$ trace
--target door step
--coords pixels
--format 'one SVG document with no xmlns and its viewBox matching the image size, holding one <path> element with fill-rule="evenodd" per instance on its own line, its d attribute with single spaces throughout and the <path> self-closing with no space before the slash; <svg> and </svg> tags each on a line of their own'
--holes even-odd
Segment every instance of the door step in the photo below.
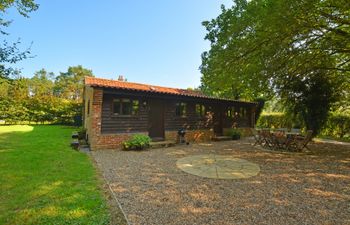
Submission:
<svg viewBox="0 0 350 225">
<path fill-rule="evenodd" d="M 213 137 L 212 140 L 215 141 L 225 141 L 232 140 L 232 137 L 228 136 L 215 136 L 217 137 Z"/>
<path fill-rule="evenodd" d="M 152 137 L 151 140 L 152 138 L 152 142 L 161 142 L 165 141 L 164 138 L 165 137 Z"/>
<path fill-rule="evenodd" d="M 174 146 L 177 143 L 174 141 L 158 141 L 156 142 L 150 142 L 150 148 L 161 148 Z"/>
</svg>

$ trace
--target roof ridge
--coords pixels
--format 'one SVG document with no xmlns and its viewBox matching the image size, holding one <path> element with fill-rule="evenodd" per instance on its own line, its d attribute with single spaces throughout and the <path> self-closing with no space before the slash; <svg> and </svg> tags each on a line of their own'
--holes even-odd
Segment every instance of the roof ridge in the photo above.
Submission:
<svg viewBox="0 0 350 225">
<path fill-rule="evenodd" d="M 156 85 L 141 83 L 125 81 L 113 80 L 114 79 L 100 78 L 88 76 L 85 76 L 85 78 L 91 79 L 89 78 L 100 80 L 104 80 L 109 82 L 124 83 L 139 85 L 141 85 L 158 88 L 166 88 L 170 89 L 179 90 L 191 91 L 203 93 L 200 91 L 191 90 L 180 88 L 169 87 Z"/>
<path fill-rule="evenodd" d="M 85 76 L 85 85 L 88 85 L 97 87 L 114 88 L 138 91 L 157 93 L 176 95 L 191 97 L 222 100 L 226 101 L 239 102 L 252 104 L 257 104 L 256 102 L 252 102 L 240 100 L 236 100 L 225 98 L 215 97 L 207 95 L 201 91 L 191 90 L 187 89 L 175 88 L 161 86 L 148 84 L 138 83 L 125 81 L 121 81 L 103 78 L 99 78 L 87 76 Z"/>
</svg>

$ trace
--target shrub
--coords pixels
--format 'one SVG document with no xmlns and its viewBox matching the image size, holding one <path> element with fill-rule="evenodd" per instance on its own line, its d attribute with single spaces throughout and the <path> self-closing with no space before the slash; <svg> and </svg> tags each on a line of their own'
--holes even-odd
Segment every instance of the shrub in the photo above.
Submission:
<svg viewBox="0 0 350 225">
<path fill-rule="evenodd" d="M 345 136 L 350 137 L 350 115 L 343 114 L 339 113 L 335 113 L 330 115 L 324 127 L 321 132 L 322 135 L 337 137 L 342 138 L 347 137 Z"/>
<path fill-rule="evenodd" d="M 86 128 L 81 128 L 77 131 L 78 135 L 78 139 L 81 140 L 85 139 L 86 137 L 86 130 L 87 132 Z"/>
<path fill-rule="evenodd" d="M 141 150 L 145 148 L 148 148 L 151 141 L 151 139 L 149 136 L 145 135 L 136 134 L 129 140 L 122 143 L 124 150 Z"/>
<path fill-rule="evenodd" d="M 339 138 L 350 138 L 350 115 L 346 114 L 338 113 L 334 113 L 329 115 L 327 121 L 321 130 L 320 134 L 324 136 L 329 136 Z M 297 118 L 291 118 L 283 113 L 266 113 L 261 115 L 257 123 L 257 127 L 268 128 L 297 128 L 306 129 L 302 122 L 300 118 L 296 117 Z"/>
<path fill-rule="evenodd" d="M 263 113 L 260 117 L 257 123 L 257 127 L 268 128 L 277 128 L 286 127 L 290 128 L 294 125 L 293 124 L 292 120 L 287 117 L 284 113 Z"/>
<path fill-rule="evenodd" d="M 240 139 L 241 133 L 238 129 L 232 128 L 233 129 L 229 129 L 225 132 L 225 136 L 233 137 L 231 138 L 234 140 Z"/>
</svg>

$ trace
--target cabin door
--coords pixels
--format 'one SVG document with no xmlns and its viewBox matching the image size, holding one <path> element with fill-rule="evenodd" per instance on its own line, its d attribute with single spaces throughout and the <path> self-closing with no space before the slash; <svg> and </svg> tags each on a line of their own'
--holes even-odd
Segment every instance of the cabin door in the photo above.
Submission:
<svg viewBox="0 0 350 225">
<path fill-rule="evenodd" d="M 218 109 L 216 110 L 214 110 L 213 121 L 214 134 L 217 136 L 221 136 L 223 135 L 222 120 L 222 114 L 220 110 Z"/>
<path fill-rule="evenodd" d="M 149 135 L 153 141 L 160 141 L 164 140 L 164 105 L 163 101 L 159 100 L 150 100 L 149 103 Z"/>
</svg>

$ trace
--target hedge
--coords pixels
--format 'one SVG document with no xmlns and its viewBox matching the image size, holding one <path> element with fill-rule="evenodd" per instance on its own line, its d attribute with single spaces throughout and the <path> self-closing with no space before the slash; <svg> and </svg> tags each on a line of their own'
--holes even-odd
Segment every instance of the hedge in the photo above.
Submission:
<svg viewBox="0 0 350 225">
<path fill-rule="evenodd" d="M 328 119 L 324 127 L 321 132 L 322 135 L 331 136 L 342 138 L 346 137 L 350 138 L 350 115 L 341 114 L 337 113 L 339 114 L 332 114 Z"/>
<path fill-rule="evenodd" d="M 59 99 L 56 101 L 48 102 L 36 102 L 32 100 L 31 102 L 17 102 L 9 100 L 4 99 L 0 99 L 0 121 L 4 121 L 6 125 L 7 124 L 12 124 L 33 123 L 43 123 L 73 125 L 77 126 L 81 126 L 82 116 L 82 104 Z"/>
<path fill-rule="evenodd" d="M 346 114 L 336 113 L 331 113 L 326 123 L 322 129 L 320 133 L 321 135 L 337 137 L 339 138 L 350 137 L 350 115 Z M 298 119 L 291 119 L 283 113 L 264 113 L 260 115 L 260 116 L 256 126 L 263 128 L 299 128 L 304 129 L 303 122 Z"/>
<path fill-rule="evenodd" d="M 293 127 L 293 124 L 291 119 L 287 118 L 287 116 L 283 113 L 264 113 L 260 115 L 260 116 L 257 123 L 257 127 L 266 128 L 280 128 L 285 127 L 289 128 Z"/>
</svg>

